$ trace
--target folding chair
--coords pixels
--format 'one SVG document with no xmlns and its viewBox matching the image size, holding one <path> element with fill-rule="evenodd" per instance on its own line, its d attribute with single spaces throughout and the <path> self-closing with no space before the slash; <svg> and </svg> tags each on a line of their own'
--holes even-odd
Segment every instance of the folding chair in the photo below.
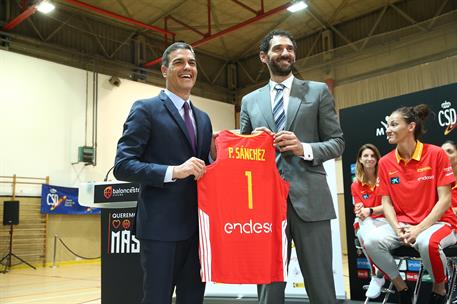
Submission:
<svg viewBox="0 0 457 304">
<path fill-rule="evenodd" d="M 447 259 L 447 269 L 448 283 L 446 299 L 446 304 L 457 304 L 457 245 L 452 245 L 443 250 Z M 414 248 L 407 246 L 403 246 L 393 250 L 392 254 L 398 262 L 397 266 L 400 268 L 401 264 L 409 260 L 420 260 L 419 253 Z M 418 300 L 424 272 L 423 264 L 421 263 L 420 269 L 413 293 L 412 303 L 416 304 Z M 390 282 L 389 287 L 381 290 L 384 295 L 382 303 L 386 304 L 391 294 L 396 292 L 392 282 Z M 369 303 L 369 298 L 367 298 L 364 303 Z"/>
</svg>

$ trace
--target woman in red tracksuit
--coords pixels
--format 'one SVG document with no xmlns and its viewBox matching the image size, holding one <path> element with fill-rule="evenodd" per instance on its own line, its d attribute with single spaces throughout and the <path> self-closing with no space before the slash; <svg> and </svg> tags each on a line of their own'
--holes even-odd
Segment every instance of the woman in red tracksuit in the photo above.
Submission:
<svg viewBox="0 0 457 304">
<path fill-rule="evenodd" d="M 364 240 L 366 235 L 371 233 L 372 229 L 380 224 L 379 218 L 383 216 L 383 208 L 381 204 L 381 196 L 378 195 L 377 190 L 378 161 L 381 157 L 380 153 L 376 146 L 368 143 L 361 146 L 357 154 L 356 167 L 356 174 L 355 179 L 351 186 L 351 191 L 353 199 L 355 216 L 354 225 L 355 233 L 362 247 L 364 253 L 370 263 L 371 269 L 371 278 L 370 283 L 366 292 L 366 297 L 373 299 L 378 298 L 385 281 L 383 274 L 376 270 L 364 247 Z"/>
<path fill-rule="evenodd" d="M 368 254 L 377 267 L 388 276 L 395 286 L 402 304 L 412 304 L 411 292 L 401 277 L 391 251 L 403 245 L 411 246 L 419 252 L 424 267 L 431 276 L 433 281 L 432 293 L 428 301 L 429 304 L 443 304 L 446 300 L 446 258 L 442 249 L 457 243 L 456 235 L 457 219 L 451 209 L 451 188 L 455 183 L 455 178 L 448 158 L 444 150 L 436 146 L 420 142 L 418 138 L 423 132 L 423 123 L 428 114 L 428 105 L 422 104 L 414 107 L 403 107 L 394 111 L 388 118 L 387 135 L 389 143 L 397 145 L 395 149 L 380 159 L 378 172 L 379 182 L 378 192 L 382 197 L 382 202 L 385 219 L 388 224 L 378 227 L 365 238 L 365 247 Z"/>
</svg>

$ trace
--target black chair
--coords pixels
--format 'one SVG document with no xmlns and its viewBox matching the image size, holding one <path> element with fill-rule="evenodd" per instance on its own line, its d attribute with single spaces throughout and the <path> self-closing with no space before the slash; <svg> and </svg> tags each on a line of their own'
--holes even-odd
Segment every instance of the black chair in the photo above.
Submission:
<svg viewBox="0 0 457 304">
<path fill-rule="evenodd" d="M 419 253 L 413 248 L 408 246 L 403 246 L 392 250 L 392 254 L 397 261 L 397 267 L 400 268 L 400 266 L 408 260 L 413 259 L 420 259 Z M 381 294 L 384 294 L 382 304 L 386 303 L 391 295 L 396 293 L 395 289 L 391 281 L 386 289 L 384 286 L 381 290 Z M 414 294 L 414 299 L 415 299 L 413 303 L 416 303 L 419 292 L 420 284 L 419 285 L 416 283 Z M 356 249 L 362 250 L 361 244 L 356 237 L 355 242 Z M 368 304 L 371 299 L 367 297 L 364 302 L 364 304 Z M 420 274 L 419 272 L 419 278 L 421 278 L 423 269 L 421 264 Z M 365 291 L 368 287 L 368 285 L 364 285 L 363 288 Z M 417 293 L 416 291 L 417 288 Z"/>
<path fill-rule="evenodd" d="M 397 265 L 399 269 L 402 263 L 408 260 L 417 260 L 421 261 L 419 253 L 413 248 L 409 246 L 402 246 L 395 249 L 391 252 L 395 259 L 399 259 L 399 263 Z M 418 299 L 419 294 L 422 281 L 422 278 L 424 270 L 422 263 L 421 264 L 420 269 L 413 293 L 413 299 L 411 303 L 416 304 Z M 389 287 L 389 293 L 386 293 L 383 303 L 387 303 L 387 301 L 390 295 L 396 293 L 395 287 L 394 287 L 392 282 L 390 282 Z"/>
<path fill-rule="evenodd" d="M 447 298 L 446 304 L 456 304 L 457 302 L 457 245 L 452 245 L 443 250 L 446 256 L 448 269 L 447 273 L 448 277 L 448 285 L 446 298 Z M 400 267 L 407 260 L 420 260 L 419 253 L 414 248 L 407 246 L 402 246 L 391 251 L 395 259 L 398 260 L 397 267 Z M 412 303 L 416 304 L 419 296 L 424 270 L 422 262 L 414 290 Z M 382 304 L 386 304 L 390 296 L 396 292 L 392 282 L 390 282 L 389 287 L 381 289 L 384 296 Z M 369 298 L 367 298 L 364 303 L 369 303 Z"/>
<path fill-rule="evenodd" d="M 447 258 L 448 272 L 448 278 L 447 299 L 446 304 L 453 304 L 457 303 L 457 285 L 456 287 L 457 279 L 457 244 L 448 247 L 443 250 Z"/>
</svg>

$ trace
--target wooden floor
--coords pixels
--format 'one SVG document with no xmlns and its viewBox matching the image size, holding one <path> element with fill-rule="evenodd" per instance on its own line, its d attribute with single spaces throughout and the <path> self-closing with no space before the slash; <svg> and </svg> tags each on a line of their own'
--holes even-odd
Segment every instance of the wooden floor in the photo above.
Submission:
<svg viewBox="0 0 457 304">
<path fill-rule="evenodd" d="M 101 304 L 100 262 L 94 263 L 89 263 L 64 265 L 53 268 L 51 267 L 33 269 L 26 267 L 14 268 L 6 274 L 0 273 L 0 304 L 20 304 L 24 303 L 57 304 Z"/>
<path fill-rule="evenodd" d="M 96 262 L 61 265 L 55 268 L 49 267 L 38 268 L 34 270 L 28 267 L 16 267 L 6 274 L 0 273 L 0 304 L 20 304 L 24 303 L 31 304 L 101 304 L 101 279 L 100 262 Z M 343 256 L 343 267 L 345 290 L 349 298 L 349 281 L 347 263 L 347 256 Z"/>
</svg>

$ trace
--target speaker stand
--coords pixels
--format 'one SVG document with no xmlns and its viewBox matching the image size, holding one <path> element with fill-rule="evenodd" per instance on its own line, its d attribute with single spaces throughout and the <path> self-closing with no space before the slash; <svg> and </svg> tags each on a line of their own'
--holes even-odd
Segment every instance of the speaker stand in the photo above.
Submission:
<svg viewBox="0 0 457 304">
<path fill-rule="evenodd" d="M 12 263 L 12 257 L 14 257 L 23 263 L 34 269 L 36 269 L 36 267 L 35 267 L 29 263 L 12 252 L 13 238 L 13 224 L 10 224 L 10 228 L 9 235 L 10 233 L 9 244 L 9 250 L 7 254 L 0 260 L 0 264 L 5 260 L 6 260 L 6 264 L 4 266 L 4 270 L 0 272 L 4 273 L 8 273 L 8 269 L 11 269 Z"/>
</svg>

